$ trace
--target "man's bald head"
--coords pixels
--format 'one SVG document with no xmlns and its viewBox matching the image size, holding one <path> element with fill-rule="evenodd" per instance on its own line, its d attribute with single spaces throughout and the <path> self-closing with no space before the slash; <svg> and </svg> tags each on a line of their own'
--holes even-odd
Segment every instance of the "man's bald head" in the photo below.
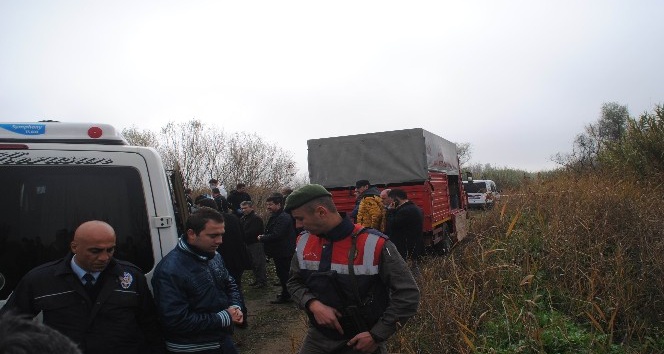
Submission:
<svg viewBox="0 0 664 354">
<path fill-rule="evenodd" d="M 96 272 L 101 271 L 106 268 L 112 257 L 115 250 L 116 242 L 116 237 L 114 229 L 107 223 L 102 221 L 95 220 L 85 222 L 78 227 L 75 232 L 73 241 L 71 243 L 71 250 L 75 255 L 75 261 L 77 265 L 89 272 Z"/>
<path fill-rule="evenodd" d="M 78 241 L 77 240 L 104 237 L 108 237 L 108 235 L 112 235 L 113 238 L 115 238 L 115 232 L 113 228 L 107 222 L 97 220 L 93 220 L 82 223 L 76 230 L 74 236 L 74 242 Z"/>
<path fill-rule="evenodd" d="M 391 190 L 392 189 L 385 189 L 380 192 L 380 197 L 384 205 L 384 206 L 388 207 L 393 201 L 392 198 L 389 197 L 388 194 Z"/>
</svg>

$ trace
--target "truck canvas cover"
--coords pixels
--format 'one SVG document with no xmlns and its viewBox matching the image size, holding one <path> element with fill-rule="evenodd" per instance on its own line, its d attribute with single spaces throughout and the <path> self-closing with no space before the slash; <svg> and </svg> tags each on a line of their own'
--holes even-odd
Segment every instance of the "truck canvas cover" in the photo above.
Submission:
<svg viewBox="0 0 664 354">
<path fill-rule="evenodd" d="M 354 186 L 357 180 L 366 179 L 375 185 L 395 183 L 422 182 L 428 179 L 428 171 L 444 172 L 449 175 L 459 175 L 459 167 L 455 144 L 421 128 L 409 129 L 308 140 L 308 165 L 310 181 L 331 188 Z"/>
</svg>

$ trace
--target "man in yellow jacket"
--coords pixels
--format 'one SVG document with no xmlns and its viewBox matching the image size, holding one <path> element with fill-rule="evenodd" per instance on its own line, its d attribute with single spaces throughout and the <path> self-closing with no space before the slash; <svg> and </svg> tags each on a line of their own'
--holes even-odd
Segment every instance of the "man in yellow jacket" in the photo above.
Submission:
<svg viewBox="0 0 664 354">
<path fill-rule="evenodd" d="M 356 189 L 360 194 L 360 201 L 357 216 L 357 223 L 365 227 L 370 227 L 382 231 L 383 219 L 384 213 L 383 211 L 384 207 L 380 195 L 380 191 L 375 187 L 371 187 L 369 180 L 360 180 L 356 182 Z"/>
</svg>

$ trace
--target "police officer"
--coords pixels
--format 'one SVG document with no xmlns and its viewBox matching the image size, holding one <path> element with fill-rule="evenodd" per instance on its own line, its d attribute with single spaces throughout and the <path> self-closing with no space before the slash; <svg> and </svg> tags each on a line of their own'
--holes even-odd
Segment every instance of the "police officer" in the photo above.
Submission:
<svg viewBox="0 0 664 354">
<path fill-rule="evenodd" d="M 164 346 L 154 302 L 145 277 L 139 268 L 130 263 L 113 258 L 116 244 L 115 230 L 103 221 L 94 220 L 83 223 L 76 229 L 69 254 L 64 258 L 37 267 L 26 274 L 8 300 L 2 311 L 12 310 L 34 316 L 43 311 L 43 323 L 59 331 L 78 344 L 83 353 L 89 354 L 120 353 L 126 354 L 153 353 L 163 353 Z"/>
</svg>

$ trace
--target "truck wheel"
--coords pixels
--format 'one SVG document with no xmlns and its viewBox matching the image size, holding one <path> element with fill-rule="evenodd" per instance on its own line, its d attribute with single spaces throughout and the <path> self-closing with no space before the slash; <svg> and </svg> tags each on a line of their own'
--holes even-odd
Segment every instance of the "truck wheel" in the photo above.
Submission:
<svg viewBox="0 0 664 354">
<path fill-rule="evenodd" d="M 442 234 L 442 240 L 438 242 L 438 243 L 434 245 L 434 250 L 437 255 L 443 256 L 449 254 L 450 250 L 451 250 L 452 242 L 450 233 L 449 228 L 447 224 L 444 224 L 441 232 Z"/>
</svg>

